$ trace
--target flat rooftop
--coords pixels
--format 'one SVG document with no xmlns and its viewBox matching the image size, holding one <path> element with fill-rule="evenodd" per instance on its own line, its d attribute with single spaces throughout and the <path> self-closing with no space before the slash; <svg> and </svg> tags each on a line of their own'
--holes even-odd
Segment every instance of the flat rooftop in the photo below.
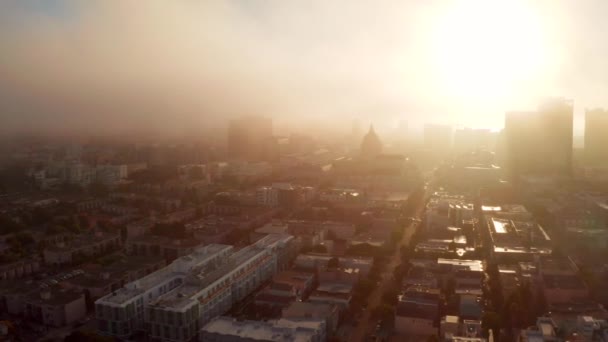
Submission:
<svg viewBox="0 0 608 342">
<path fill-rule="evenodd" d="M 479 260 L 469 260 L 455 259 L 451 259 L 437 258 L 437 265 L 450 265 L 453 267 L 465 269 L 472 271 L 483 271 L 484 269 L 483 261 Z"/>
<path fill-rule="evenodd" d="M 51 245 L 46 248 L 47 250 L 57 252 L 67 251 L 80 249 L 89 247 L 99 243 L 102 243 L 109 240 L 116 239 L 120 237 L 118 234 L 110 234 L 98 232 L 94 234 L 85 234 L 76 236 L 74 239 L 68 242 L 61 245 Z"/>
<path fill-rule="evenodd" d="M 205 265 L 207 261 L 216 256 L 220 252 L 225 251 L 227 252 L 231 250 L 231 246 L 213 244 L 197 248 L 193 253 L 179 258 L 169 265 L 137 280 L 127 284 L 123 287 L 99 299 L 99 302 L 116 304 L 120 305 L 160 284 L 169 282 L 173 280 L 185 278 L 189 271 L 193 271 Z"/>
<path fill-rule="evenodd" d="M 289 342 L 287 341 L 302 342 L 307 342 L 312 340 L 314 335 L 321 331 L 323 321 L 291 321 L 283 319 L 276 321 L 267 322 L 253 321 L 240 321 L 227 317 L 218 317 L 206 324 L 201 330 L 205 332 L 237 337 L 241 339 L 266 341 Z"/>
<path fill-rule="evenodd" d="M 155 300 L 152 304 L 159 307 L 179 309 L 188 305 L 194 300 L 192 297 L 213 283 L 222 278 L 248 261 L 261 253 L 265 253 L 267 249 L 249 246 L 229 256 L 225 263 L 218 265 L 209 264 L 202 268 L 198 274 L 186 277 L 183 284 L 174 289 Z"/>
</svg>

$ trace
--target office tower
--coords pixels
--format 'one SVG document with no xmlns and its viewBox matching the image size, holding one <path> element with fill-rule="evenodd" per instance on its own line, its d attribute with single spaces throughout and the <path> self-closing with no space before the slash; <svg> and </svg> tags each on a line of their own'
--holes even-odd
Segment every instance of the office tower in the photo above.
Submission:
<svg viewBox="0 0 608 342">
<path fill-rule="evenodd" d="M 505 120 L 506 145 L 508 156 L 508 166 L 511 178 L 515 179 L 523 175 L 548 176 L 572 176 L 573 111 L 572 102 L 562 99 L 550 99 L 542 102 L 537 112 L 507 112 Z"/>
<path fill-rule="evenodd" d="M 585 128 L 584 149 L 585 161 L 587 165 L 594 166 L 608 166 L 608 110 L 604 109 L 587 109 L 585 117 Z"/>
<path fill-rule="evenodd" d="M 371 158 L 378 156 L 382 153 L 382 144 L 375 131 L 372 124 L 370 127 L 368 133 L 365 135 L 361 144 L 361 156 Z"/>
<path fill-rule="evenodd" d="M 231 157 L 239 159 L 252 160 L 263 160 L 269 145 L 273 143 L 272 134 L 272 119 L 258 116 L 248 116 L 230 121 L 228 132 L 228 152 Z"/>
<path fill-rule="evenodd" d="M 452 127 L 445 125 L 440 125 L 428 124 L 424 126 L 424 142 L 425 148 L 429 149 L 432 154 L 437 155 L 446 155 L 450 152 L 452 145 Z"/>
</svg>

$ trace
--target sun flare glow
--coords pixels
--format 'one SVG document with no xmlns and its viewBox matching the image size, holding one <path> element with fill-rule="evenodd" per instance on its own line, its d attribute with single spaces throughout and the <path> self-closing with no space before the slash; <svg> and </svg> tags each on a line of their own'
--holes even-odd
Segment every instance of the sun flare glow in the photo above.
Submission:
<svg viewBox="0 0 608 342">
<path fill-rule="evenodd" d="M 548 57 L 545 41 L 539 20 L 530 7 L 516 1 L 461 1 L 455 2 L 440 16 L 433 41 L 433 61 L 435 70 L 447 93 L 453 96 L 469 99 L 473 97 L 494 100 L 510 96 L 516 89 L 528 86 L 540 76 Z"/>
</svg>

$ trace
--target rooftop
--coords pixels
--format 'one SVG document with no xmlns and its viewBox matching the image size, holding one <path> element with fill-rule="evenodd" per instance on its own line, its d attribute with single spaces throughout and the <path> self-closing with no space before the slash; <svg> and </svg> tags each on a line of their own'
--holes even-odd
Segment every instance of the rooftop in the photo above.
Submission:
<svg viewBox="0 0 608 342">
<path fill-rule="evenodd" d="M 422 304 L 411 302 L 400 302 L 397 306 L 396 312 L 396 316 L 416 318 L 430 320 L 435 320 L 438 314 L 436 306 Z"/>
<path fill-rule="evenodd" d="M 189 305 L 194 299 L 192 297 L 213 283 L 228 275 L 234 270 L 242 266 L 249 260 L 261 253 L 267 253 L 265 249 L 253 246 L 249 246 L 230 255 L 226 261 L 218 265 L 214 264 L 207 264 L 198 270 L 199 274 L 191 274 L 184 278 L 184 283 L 178 287 L 158 298 L 152 304 L 159 307 L 178 308 L 182 308 Z"/>
<path fill-rule="evenodd" d="M 451 259 L 437 258 L 437 265 L 450 265 L 454 268 L 463 269 L 473 271 L 484 271 L 484 266 L 482 260 L 469 260 L 455 259 Z"/>
<path fill-rule="evenodd" d="M 143 244 L 160 245 L 164 247 L 170 247 L 172 246 L 182 248 L 189 248 L 201 245 L 201 242 L 195 239 L 174 239 L 162 236 L 152 235 L 145 235 L 140 237 L 129 240 L 130 243 Z"/>
<path fill-rule="evenodd" d="M 160 284 L 169 282 L 173 280 L 185 278 L 188 273 L 198 268 L 204 267 L 212 258 L 217 256 L 221 252 L 227 253 L 233 250 L 231 246 L 213 244 L 197 248 L 193 253 L 179 258 L 169 265 L 137 280 L 127 284 L 114 292 L 99 299 L 102 302 L 117 304 L 123 304 L 137 296 Z"/>
<path fill-rule="evenodd" d="M 253 340 L 285 342 L 289 341 L 300 342 L 310 341 L 321 329 L 324 323 L 323 321 L 291 321 L 284 319 L 269 322 L 249 321 L 240 321 L 227 317 L 217 317 L 211 321 L 202 328 L 203 332 L 234 336 L 243 339 Z"/>
<path fill-rule="evenodd" d="M 303 302 L 292 302 L 288 307 L 283 310 L 283 316 L 292 318 L 297 317 L 324 317 L 329 315 L 335 310 L 335 306 L 328 304 L 321 303 Z"/>
<path fill-rule="evenodd" d="M 33 291 L 27 294 L 26 298 L 27 302 L 31 303 L 35 303 L 41 305 L 65 305 L 73 302 L 78 299 L 82 297 L 84 299 L 83 293 L 79 291 L 75 291 L 66 289 L 62 289 L 58 287 L 51 287 L 53 288 L 48 288 L 41 291 Z"/>
<path fill-rule="evenodd" d="M 73 240 L 60 244 L 48 246 L 46 249 L 47 250 L 55 252 L 69 251 L 88 247 L 100 243 L 102 243 L 108 240 L 120 238 L 119 234 L 110 234 L 101 232 L 97 232 L 93 234 L 84 234 L 76 236 Z"/>
</svg>

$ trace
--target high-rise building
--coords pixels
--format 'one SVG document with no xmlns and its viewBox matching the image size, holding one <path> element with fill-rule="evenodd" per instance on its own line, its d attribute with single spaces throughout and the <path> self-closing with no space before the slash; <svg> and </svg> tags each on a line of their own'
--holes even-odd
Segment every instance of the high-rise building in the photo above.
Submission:
<svg viewBox="0 0 608 342">
<path fill-rule="evenodd" d="M 587 109 L 585 117 L 585 128 L 584 149 L 585 161 L 587 165 L 596 166 L 608 166 L 608 110 L 604 109 Z"/>
<path fill-rule="evenodd" d="M 516 179 L 521 175 L 564 176 L 572 176 L 573 130 L 573 111 L 572 102 L 564 99 L 550 99 L 542 102 L 537 112 L 507 112 L 505 120 L 505 134 L 508 159 L 507 165 L 512 178 Z"/>
<path fill-rule="evenodd" d="M 228 151 L 230 156 L 237 159 L 254 160 L 261 160 L 265 159 L 269 146 L 274 141 L 272 137 L 273 132 L 272 125 L 272 119 L 258 116 L 248 116 L 230 121 L 228 132 Z"/>
</svg>

